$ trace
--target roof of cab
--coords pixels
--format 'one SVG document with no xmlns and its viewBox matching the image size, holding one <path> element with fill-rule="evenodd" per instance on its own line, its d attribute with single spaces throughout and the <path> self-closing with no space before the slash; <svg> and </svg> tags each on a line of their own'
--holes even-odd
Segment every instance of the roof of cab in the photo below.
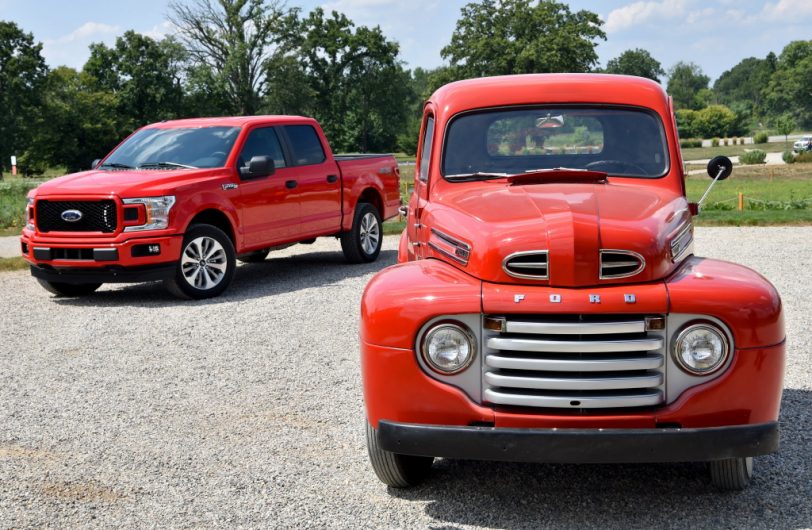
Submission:
<svg viewBox="0 0 812 530">
<path fill-rule="evenodd" d="M 211 127 L 215 126 L 238 127 L 242 127 L 247 125 L 266 124 L 289 123 L 316 123 L 313 118 L 298 116 L 276 115 L 262 115 L 260 116 L 211 117 L 171 120 L 155 123 L 145 126 L 149 128 Z"/>
<path fill-rule="evenodd" d="M 651 80 L 642 77 L 605 74 L 566 74 L 529 74 L 478 78 L 450 83 L 438 89 L 428 100 L 435 105 L 438 112 L 448 117 L 467 110 L 515 105 L 542 104 L 565 104 L 580 103 L 641 106 L 667 113 L 669 108 L 668 96 L 662 86 Z"/>
</svg>

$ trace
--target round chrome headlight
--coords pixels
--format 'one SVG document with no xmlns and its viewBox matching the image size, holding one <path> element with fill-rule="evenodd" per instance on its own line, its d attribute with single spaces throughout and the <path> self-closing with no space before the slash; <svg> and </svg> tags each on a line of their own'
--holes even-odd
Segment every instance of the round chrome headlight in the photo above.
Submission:
<svg viewBox="0 0 812 530">
<path fill-rule="evenodd" d="M 466 328 L 460 325 L 449 323 L 441 323 L 429 329 L 424 336 L 421 349 L 423 358 L 432 369 L 444 375 L 450 375 L 460 372 L 468 367 L 473 360 L 476 352 L 476 343 L 473 334 Z"/>
<path fill-rule="evenodd" d="M 727 338 L 721 330 L 709 323 L 688 325 L 678 334 L 673 347 L 673 356 L 678 365 L 685 371 L 693 375 L 707 375 L 719 369 L 726 362 L 729 352 L 729 347 Z"/>
</svg>

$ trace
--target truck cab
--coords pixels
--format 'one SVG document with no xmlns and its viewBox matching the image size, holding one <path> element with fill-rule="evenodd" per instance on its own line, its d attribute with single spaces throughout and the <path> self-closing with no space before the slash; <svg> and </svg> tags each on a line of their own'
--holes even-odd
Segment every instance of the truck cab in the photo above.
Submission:
<svg viewBox="0 0 812 530">
<path fill-rule="evenodd" d="M 584 463 L 707 461 L 713 483 L 724 489 L 743 489 L 752 475 L 752 457 L 777 450 L 785 339 L 780 297 L 769 281 L 743 266 L 694 256 L 693 217 L 699 209 L 685 197 L 684 175 L 671 100 L 658 84 L 641 78 L 591 74 L 548 74 L 485 78 L 452 83 L 436 91 L 425 105 L 414 188 L 399 249 L 399 264 L 380 272 L 367 286 L 362 303 L 361 347 L 368 448 L 373 469 L 384 483 L 400 488 L 416 484 L 428 475 L 434 457 L 535 462 Z"/>
</svg>

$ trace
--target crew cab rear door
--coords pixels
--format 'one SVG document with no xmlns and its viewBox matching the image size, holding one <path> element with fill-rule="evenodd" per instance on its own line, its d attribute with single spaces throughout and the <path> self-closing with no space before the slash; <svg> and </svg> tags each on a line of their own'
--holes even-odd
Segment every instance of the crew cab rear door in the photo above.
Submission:
<svg viewBox="0 0 812 530">
<path fill-rule="evenodd" d="M 242 147 L 237 163 L 237 175 L 240 167 L 246 167 L 253 156 L 269 156 L 274 160 L 275 173 L 266 177 L 249 178 L 240 175 L 239 196 L 242 228 L 246 246 L 284 242 L 297 237 L 300 230 L 300 209 L 297 189 L 289 184 L 294 178 L 295 168 L 291 168 L 280 141 L 279 127 L 259 126 L 250 131 Z"/>
<path fill-rule="evenodd" d="M 341 216 L 341 179 L 340 170 L 324 140 L 315 127 L 309 124 L 294 124 L 281 127 L 295 174 L 296 186 L 300 203 L 301 237 L 332 234 L 340 232 Z"/>
</svg>

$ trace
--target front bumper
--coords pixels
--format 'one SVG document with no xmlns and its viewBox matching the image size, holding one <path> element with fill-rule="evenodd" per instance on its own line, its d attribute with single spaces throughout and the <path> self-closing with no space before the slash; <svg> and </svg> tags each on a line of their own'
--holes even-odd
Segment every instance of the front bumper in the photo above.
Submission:
<svg viewBox="0 0 812 530">
<path fill-rule="evenodd" d="M 55 268 L 46 266 L 30 265 L 31 276 L 51 282 L 73 284 L 104 283 L 131 283 L 157 281 L 170 278 L 175 274 L 176 267 L 174 263 L 127 268 L 112 266 L 102 268 L 98 267 L 90 269 L 74 268 Z"/>
<path fill-rule="evenodd" d="M 768 454 L 777 450 L 779 443 L 778 422 L 750 425 L 698 428 L 612 429 L 538 429 L 449 426 L 398 423 L 381 420 L 378 429 L 381 448 L 397 454 L 461 459 L 548 463 L 643 463 L 708 461 Z"/>
</svg>

